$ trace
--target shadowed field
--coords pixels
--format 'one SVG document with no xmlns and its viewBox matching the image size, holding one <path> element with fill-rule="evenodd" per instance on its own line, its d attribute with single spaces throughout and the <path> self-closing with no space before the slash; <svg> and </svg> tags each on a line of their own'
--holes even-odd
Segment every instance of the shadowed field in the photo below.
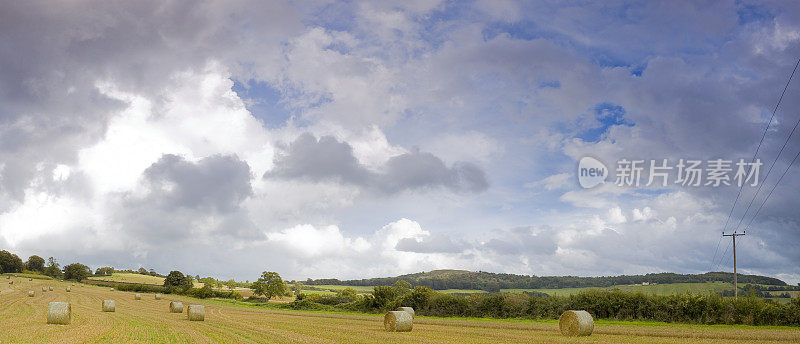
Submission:
<svg viewBox="0 0 800 344">
<path fill-rule="evenodd" d="M 149 343 L 158 342 L 181 343 L 380 343 L 470 343 L 800 343 L 800 329 L 784 327 L 712 326 L 597 321 L 593 336 L 580 338 L 567 338 L 559 335 L 557 322 L 550 321 L 416 318 L 412 333 L 390 333 L 383 331 L 382 317 L 378 315 L 342 314 L 314 312 L 285 311 L 255 307 L 243 307 L 227 301 L 206 301 L 165 294 L 163 300 L 155 300 L 152 294 L 143 294 L 142 300 L 134 301 L 134 293 L 116 291 L 94 286 L 73 286 L 71 293 L 64 290 L 69 283 L 43 280 L 29 281 L 25 278 L 13 278 L 15 284 L 9 285 L 4 279 L 0 288 L 0 343 Z M 46 308 L 49 301 L 67 301 L 73 305 L 73 319 L 70 325 L 46 325 Z M 185 314 L 167 313 L 170 300 L 178 300 L 188 304 L 206 304 L 206 320 L 202 322 L 189 322 Z M 101 313 L 101 304 L 104 299 L 116 300 L 116 313 Z M 55 291 L 42 293 L 41 286 L 53 286 Z M 35 290 L 35 297 L 27 297 L 27 290 Z"/>
</svg>

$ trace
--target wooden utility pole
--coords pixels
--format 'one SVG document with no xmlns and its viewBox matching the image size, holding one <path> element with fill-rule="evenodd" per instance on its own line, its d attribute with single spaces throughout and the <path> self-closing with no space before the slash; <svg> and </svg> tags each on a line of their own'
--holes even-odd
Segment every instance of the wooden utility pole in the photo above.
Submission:
<svg viewBox="0 0 800 344">
<path fill-rule="evenodd" d="M 732 237 L 733 245 L 733 256 L 734 276 L 734 297 L 738 299 L 738 287 L 736 261 L 736 236 L 742 236 L 746 234 L 744 233 L 738 233 L 734 232 L 731 234 L 724 234 L 723 232 L 723 236 L 728 236 Z"/>
</svg>

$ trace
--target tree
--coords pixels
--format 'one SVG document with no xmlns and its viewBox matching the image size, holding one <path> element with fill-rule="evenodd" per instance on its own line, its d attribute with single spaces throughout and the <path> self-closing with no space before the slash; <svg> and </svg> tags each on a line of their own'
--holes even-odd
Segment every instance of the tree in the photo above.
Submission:
<svg viewBox="0 0 800 344">
<path fill-rule="evenodd" d="M 114 272 L 115 271 L 113 267 L 101 267 L 96 270 L 95 275 L 104 276 L 111 276 Z"/>
<path fill-rule="evenodd" d="M 48 265 L 45 267 L 44 272 L 45 275 L 56 278 L 61 276 L 61 271 L 59 267 L 59 265 L 54 257 L 49 257 L 48 260 Z"/>
<path fill-rule="evenodd" d="M 136 271 L 140 274 L 144 275 L 148 275 L 148 270 L 143 267 L 141 267 Z"/>
<path fill-rule="evenodd" d="M 4 251 L 0 251 L 0 272 L 6 273 L 13 272 L 22 272 L 24 268 L 24 265 L 22 261 L 18 256 L 7 251 L 3 250 Z"/>
<path fill-rule="evenodd" d="M 78 263 L 71 263 L 73 264 L 66 265 L 63 270 L 64 272 L 64 278 L 68 280 L 74 280 L 79 282 L 85 279 L 91 275 L 91 268 L 85 265 Z"/>
<path fill-rule="evenodd" d="M 255 295 L 264 295 L 268 300 L 275 296 L 285 295 L 287 291 L 285 284 L 278 273 L 272 272 L 264 271 L 259 279 L 255 282 L 253 282 L 252 287 Z"/>
<path fill-rule="evenodd" d="M 292 291 L 297 298 L 302 292 L 302 289 L 303 285 L 301 282 L 294 282 L 291 288 Z"/>
<path fill-rule="evenodd" d="M 25 268 L 28 270 L 33 271 L 43 272 L 44 270 L 45 264 L 45 260 L 41 257 L 37 255 L 31 255 L 25 264 Z"/>
<path fill-rule="evenodd" d="M 190 276 L 186 276 L 179 271 L 171 271 L 166 277 L 163 285 L 166 287 L 177 287 L 182 289 L 187 290 L 193 286 L 192 279 Z"/>
</svg>

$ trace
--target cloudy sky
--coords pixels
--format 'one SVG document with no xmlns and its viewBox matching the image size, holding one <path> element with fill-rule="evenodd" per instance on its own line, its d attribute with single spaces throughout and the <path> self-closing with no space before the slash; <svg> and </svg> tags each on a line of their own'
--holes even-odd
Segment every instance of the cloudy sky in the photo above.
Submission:
<svg viewBox="0 0 800 344">
<path fill-rule="evenodd" d="M 263 270 L 277 271 L 287 279 L 376 277 L 446 268 L 542 275 L 611 275 L 668 271 L 686 273 L 732 270 L 730 240 L 720 240 L 723 228 L 748 231 L 737 243 L 739 270 L 800 282 L 800 166 L 789 170 L 759 211 L 759 206 L 800 149 L 800 133 L 790 136 L 800 111 L 800 75 L 790 83 L 760 148 L 759 141 L 800 54 L 800 5 L 796 2 L 553 2 L 477 1 L 451 2 L 421 0 L 368 2 L 156 1 L 3 1 L 0 5 L 0 246 L 24 257 L 34 254 L 97 267 L 176 269 L 193 274 L 252 280 Z M 763 189 L 744 187 L 734 209 L 738 186 L 685 186 L 677 184 L 625 187 L 613 185 L 613 172 L 619 159 L 663 160 L 674 166 L 680 159 L 750 161 L 758 148 Z M 586 156 L 597 158 L 613 170 L 608 183 L 584 191 L 577 182 L 577 161 Z"/>
</svg>

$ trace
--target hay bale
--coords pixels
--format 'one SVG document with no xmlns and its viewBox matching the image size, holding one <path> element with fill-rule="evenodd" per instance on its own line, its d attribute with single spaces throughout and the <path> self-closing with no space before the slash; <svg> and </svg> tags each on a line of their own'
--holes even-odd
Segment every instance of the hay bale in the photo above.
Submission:
<svg viewBox="0 0 800 344">
<path fill-rule="evenodd" d="M 29 281 L 32 281 L 32 278 L 29 278 Z"/>
<path fill-rule="evenodd" d="M 405 311 L 388 311 L 384 318 L 384 324 L 386 331 L 393 332 L 410 332 L 412 329 L 413 320 L 411 315 Z"/>
<path fill-rule="evenodd" d="M 559 326 L 561 334 L 565 336 L 589 336 L 593 331 L 594 324 L 592 316 L 588 312 L 581 310 L 569 310 L 564 312 L 559 319 Z"/>
<path fill-rule="evenodd" d="M 10 279 L 10 277 L 12 276 L 8 275 L 7 274 L 6 279 Z"/>
<path fill-rule="evenodd" d="M 160 300 L 162 299 L 162 295 L 158 293 L 157 294 L 156 293 L 154 297 L 155 299 L 156 300 Z"/>
<path fill-rule="evenodd" d="M 34 297 L 35 295 L 35 291 L 31 290 L 29 291 L 28 292 L 28 296 L 30 297 Z"/>
<path fill-rule="evenodd" d="M 203 305 L 189 305 L 188 308 L 187 312 L 187 316 L 190 321 L 204 321 L 204 314 L 205 314 Z"/>
<path fill-rule="evenodd" d="M 407 312 L 411 315 L 412 319 L 415 317 L 415 312 L 413 308 L 411 307 L 400 307 L 396 310 L 399 311 L 403 311 Z"/>
<path fill-rule="evenodd" d="M 69 286 L 66 287 L 66 292 L 70 292 L 71 291 L 71 287 Z"/>
<path fill-rule="evenodd" d="M 47 288 L 43 286 L 42 288 L 42 292 L 46 292 L 47 290 Z"/>
<path fill-rule="evenodd" d="M 140 293 L 136 293 L 135 296 L 135 300 L 141 300 L 141 295 Z"/>
<path fill-rule="evenodd" d="M 49 324 L 59 324 L 66 325 L 70 323 L 71 319 L 71 307 L 70 303 L 66 302 L 50 302 L 48 307 L 47 322 Z"/>
<path fill-rule="evenodd" d="M 104 300 L 102 304 L 102 308 L 103 312 L 115 312 L 115 301 L 113 300 Z"/>
<path fill-rule="evenodd" d="M 14 281 L 12 280 L 10 281 L 9 282 L 10 285 L 13 284 Z"/>
<path fill-rule="evenodd" d="M 114 288 L 110 288 L 110 291 L 114 291 L 115 289 Z"/>
<path fill-rule="evenodd" d="M 54 290 L 52 286 L 51 285 L 48 289 L 50 290 L 48 291 L 53 291 Z"/>
<path fill-rule="evenodd" d="M 183 306 L 182 302 L 171 301 L 169 307 L 171 313 L 182 313 L 183 309 Z"/>
</svg>

